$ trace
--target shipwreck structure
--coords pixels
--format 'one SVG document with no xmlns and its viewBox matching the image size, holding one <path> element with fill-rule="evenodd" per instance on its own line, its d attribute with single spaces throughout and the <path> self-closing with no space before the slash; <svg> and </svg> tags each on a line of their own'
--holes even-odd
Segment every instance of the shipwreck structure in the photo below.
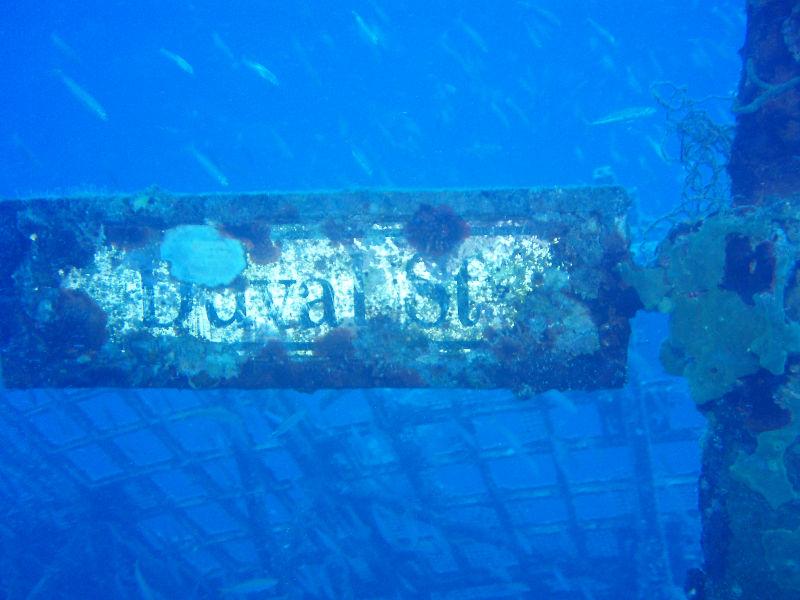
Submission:
<svg viewBox="0 0 800 600">
<path fill-rule="evenodd" d="M 662 361 L 672 372 L 687 376 L 695 401 L 708 420 L 700 485 L 700 505 L 703 527 L 704 573 L 696 572 L 686 586 L 691 597 L 712 599 L 751 598 L 790 599 L 800 596 L 800 443 L 800 134 L 800 2 L 767 0 L 747 2 L 747 33 L 742 53 L 742 74 L 735 106 L 736 128 L 728 169 L 732 191 L 732 206 L 695 222 L 680 223 L 661 244 L 655 266 L 628 274 L 647 308 L 670 314 L 670 335 L 662 350 Z"/>
<path fill-rule="evenodd" d="M 620 388 L 625 381 L 631 317 L 640 309 L 668 314 L 670 328 L 659 358 L 671 373 L 684 377 L 706 424 L 699 498 L 704 559 L 697 558 L 684 587 L 688 598 L 789 600 L 800 596 L 800 80 L 800 2 L 755 0 L 747 3 L 748 23 L 729 172 L 733 188 L 731 206 L 672 228 L 649 266 L 633 265 L 626 226 L 627 195 L 619 188 L 328 193 L 174 197 L 156 191 L 130 196 L 12 201 L 0 204 L 0 354 L 4 386 L 0 434 L 8 464 L 0 483 L 0 495 L 29 498 L 45 514 L 61 503 L 62 522 L 13 522 L 8 529 L 45 531 L 63 549 L 39 577 L 19 578 L 9 558 L 0 571 L 5 587 L 21 596 L 81 585 L 80 568 L 61 569 L 80 548 L 99 564 L 110 556 L 118 570 L 95 588 L 117 596 L 123 583 L 145 596 L 154 588 L 173 595 L 195 581 L 198 597 L 214 597 L 244 581 L 252 590 L 317 598 L 426 592 L 433 598 L 577 597 L 616 598 L 621 583 L 640 598 L 671 598 L 689 564 L 683 561 L 694 466 L 678 460 L 697 437 L 699 424 L 676 418 L 670 382 L 605 392 L 600 401 L 550 392 L 529 403 L 518 400 L 545 390 Z M 420 388 L 469 388 L 457 402 L 411 391 Z M 82 506 L 85 530 L 71 531 L 68 512 Z M 488 404 L 477 389 L 514 389 Z M 390 564 L 358 551 L 367 545 L 379 548 Z M 408 388 L 387 398 L 368 387 Z M 615 465 L 614 473 L 595 473 L 597 461 Z M 44 389 L 114 387 L 114 392 Z"/>
<path fill-rule="evenodd" d="M 278 597 L 313 598 L 424 596 L 434 598 L 579 597 L 588 589 L 597 598 L 615 598 L 623 588 L 648 598 L 664 597 L 692 563 L 694 496 L 699 419 L 686 421 L 671 399 L 674 380 L 625 387 L 629 345 L 647 346 L 631 336 L 630 319 L 642 304 L 624 274 L 632 271 L 626 218 L 630 199 L 620 187 L 596 188 L 333 193 L 176 197 L 154 191 L 133 196 L 23 200 L 0 203 L 0 319 L 4 389 L 0 412 L 0 434 L 5 458 L 0 497 L 27 498 L 27 512 L 13 524 L 6 548 L 33 530 L 45 533 L 56 553 L 4 553 L 0 581 L 9 595 L 54 594 L 63 587 L 116 597 L 177 596 L 192 588 L 200 598 L 215 598 L 242 587 Z M 558 388 L 603 392 L 562 394 Z"/>
</svg>

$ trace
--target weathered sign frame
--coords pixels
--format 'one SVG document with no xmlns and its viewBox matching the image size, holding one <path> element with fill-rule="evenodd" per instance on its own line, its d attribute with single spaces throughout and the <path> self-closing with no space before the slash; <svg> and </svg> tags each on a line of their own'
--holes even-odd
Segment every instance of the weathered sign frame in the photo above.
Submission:
<svg viewBox="0 0 800 600">
<path fill-rule="evenodd" d="M 0 295 L 3 375 L 7 387 L 216 387 L 304 389 L 366 387 L 512 388 L 520 391 L 612 387 L 624 382 L 629 318 L 639 305 L 637 296 L 620 279 L 617 266 L 629 260 L 626 218 L 630 200 L 621 187 L 415 191 L 368 191 L 207 195 L 171 195 L 156 191 L 131 195 L 19 200 L 0 203 Z"/>
</svg>

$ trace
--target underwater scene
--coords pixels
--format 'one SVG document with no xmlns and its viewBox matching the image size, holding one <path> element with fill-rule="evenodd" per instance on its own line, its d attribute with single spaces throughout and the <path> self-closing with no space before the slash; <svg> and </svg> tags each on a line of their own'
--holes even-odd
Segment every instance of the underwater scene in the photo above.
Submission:
<svg viewBox="0 0 800 600">
<path fill-rule="evenodd" d="M 800 0 L 610 1 L 503 0 L 498 2 L 173 0 L 46 2 L 6 3 L 0 19 L 0 558 L 0 599 L 323 599 L 784 600 L 800 598 Z"/>
</svg>

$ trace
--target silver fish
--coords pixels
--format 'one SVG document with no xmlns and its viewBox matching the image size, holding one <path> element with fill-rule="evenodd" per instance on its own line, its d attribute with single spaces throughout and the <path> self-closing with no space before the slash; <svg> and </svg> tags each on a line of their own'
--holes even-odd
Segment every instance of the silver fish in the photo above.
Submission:
<svg viewBox="0 0 800 600">
<path fill-rule="evenodd" d="M 73 48 L 62 39 L 56 32 L 51 34 L 50 39 L 54 46 L 64 55 L 72 60 L 79 61 L 79 57 Z"/>
<path fill-rule="evenodd" d="M 163 56 L 171 61 L 175 64 L 182 70 L 188 74 L 193 75 L 194 71 L 193 67 L 181 56 L 166 49 L 162 47 L 159 51 Z"/>
<path fill-rule="evenodd" d="M 232 595 L 248 595 L 269 590 L 275 587 L 279 583 L 276 579 L 266 577 L 262 578 L 255 578 L 227 587 L 223 588 L 220 590 L 223 594 Z"/>
<path fill-rule="evenodd" d="M 369 162 L 364 154 L 359 150 L 355 148 L 351 148 L 351 153 L 354 159 L 358 165 L 367 176 L 371 177 L 373 174 L 373 170 Z"/>
<path fill-rule="evenodd" d="M 226 187 L 229 185 L 229 180 L 211 160 L 205 155 L 199 151 L 193 146 L 189 146 L 188 151 L 208 174 L 218 182 L 221 186 Z"/>
<path fill-rule="evenodd" d="M 144 600 L 157 600 L 158 596 L 149 585 L 144 578 L 139 566 L 138 560 L 135 564 L 134 569 L 135 578 L 140 597 Z"/>
<path fill-rule="evenodd" d="M 308 411 L 302 409 L 288 417 L 279 424 L 277 428 L 272 431 L 272 437 L 279 437 L 285 434 L 296 426 L 306 415 Z"/>
<path fill-rule="evenodd" d="M 459 19 L 459 24 L 461 28 L 464 32 L 470 39 L 482 52 L 487 53 L 488 51 L 488 47 L 485 41 L 481 35 L 472 27 L 470 25 Z"/>
<path fill-rule="evenodd" d="M 376 26 L 367 24 L 363 18 L 356 12 L 352 10 L 352 14 L 360 31 L 367 41 L 376 46 L 380 44 L 381 40 L 381 34 L 379 30 Z"/>
<path fill-rule="evenodd" d="M 591 18 L 587 18 L 587 22 L 597 33 L 603 39 L 612 46 L 617 46 L 617 41 L 614 35 L 607 29 L 601 25 Z"/>
<path fill-rule="evenodd" d="M 68 76 L 57 70 L 56 73 L 62 82 L 75 97 L 87 108 L 99 118 L 104 121 L 108 121 L 108 116 L 102 105 L 88 92 Z"/>
<path fill-rule="evenodd" d="M 655 108 L 651 107 L 631 107 L 613 112 L 591 122 L 590 125 L 602 125 L 628 122 L 652 116 L 657 112 Z"/>
<path fill-rule="evenodd" d="M 212 40 L 214 45 L 232 64 L 236 64 L 236 59 L 233 52 L 217 32 L 212 32 Z"/>
<path fill-rule="evenodd" d="M 562 24 L 561 20 L 557 15 L 552 12 L 537 6 L 530 7 L 545 21 L 555 28 L 561 28 Z"/>
<path fill-rule="evenodd" d="M 247 67 L 251 69 L 261 77 L 273 85 L 278 87 L 279 83 L 278 78 L 266 67 L 263 64 L 244 58 L 243 62 Z"/>
</svg>

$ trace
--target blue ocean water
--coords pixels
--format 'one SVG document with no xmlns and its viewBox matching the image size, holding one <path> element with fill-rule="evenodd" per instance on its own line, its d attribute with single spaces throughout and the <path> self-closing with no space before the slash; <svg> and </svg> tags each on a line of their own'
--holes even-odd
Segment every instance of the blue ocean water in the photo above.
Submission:
<svg viewBox="0 0 800 600">
<path fill-rule="evenodd" d="M 10 598 L 577 598 L 677 597 L 687 570 L 700 566 L 697 478 L 702 424 L 681 381 L 664 375 L 656 357 L 665 323 L 654 316 L 638 316 L 630 352 L 630 381 L 625 389 L 591 393 L 552 393 L 522 403 L 509 393 L 367 390 L 334 393 L 138 391 L 6 392 L 0 424 L 0 594 Z M 739 75 L 745 16 L 740 2 L 375 2 L 20 2 L 4 7 L 0 26 L 0 193 L 3 198 L 138 191 L 154 186 L 173 192 L 379 188 L 501 187 L 620 183 L 633 193 L 633 229 L 676 208 L 684 198 L 686 172 L 676 118 L 653 94 L 683 89 L 714 122 L 729 125 L 731 100 Z M 644 406 L 650 439 L 648 468 L 642 467 L 623 406 Z M 205 409 L 210 393 L 214 404 L 232 406 L 247 422 L 246 436 L 238 435 L 216 414 Z M 641 564 L 642 549 L 655 547 L 664 568 L 655 576 Z M 641 487 L 653 491 L 654 506 L 642 505 Z"/>
</svg>

